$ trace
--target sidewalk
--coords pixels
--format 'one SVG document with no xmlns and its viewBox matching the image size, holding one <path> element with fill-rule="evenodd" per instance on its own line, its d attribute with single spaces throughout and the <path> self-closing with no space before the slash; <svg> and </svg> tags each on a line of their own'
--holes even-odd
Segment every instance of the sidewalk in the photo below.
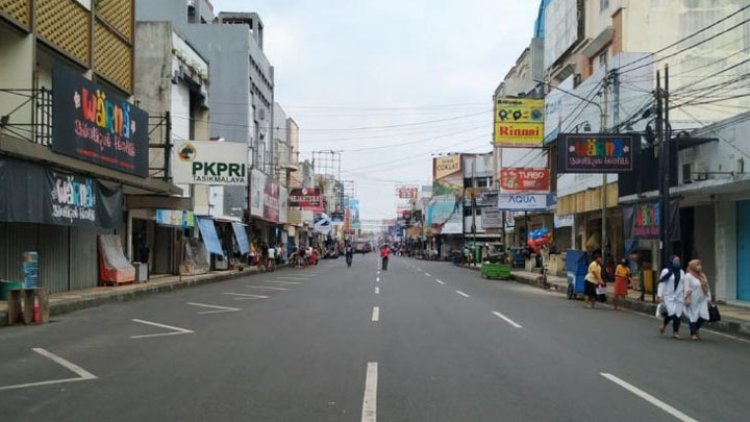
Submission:
<svg viewBox="0 0 750 422">
<path fill-rule="evenodd" d="M 258 267 L 247 267 L 242 271 L 235 270 L 215 271 L 204 274 L 189 276 L 157 276 L 145 283 L 134 283 L 113 287 L 100 287 L 50 294 L 49 297 L 50 317 L 108 303 L 127 301 L 152 294 L 242 277 L 260 273 Z M 7 307 L 7 301 L 0 301 L 0 326 L 6 326 L 8 322 Z"/>
<path fill-rule="evenodd" d="M 750 338 L 750 309 L 721 303 L 718 304 L 721 314 L 722 320 L 716 323 L 709 323 L 704 327 L 717 331 L 744 337 L 745 338 Z M 656 304 L 651 302 L 651 294 L 646 294 L 644 301 L 640 301 L 640 292 L 632 290 L 630 290 L 624 307 L 633 311 L 650 315 L 654 315 L 656 311 Z M 515 281 L 525 284 L 537 286 L 537 280 L 541 275 L 540 273 L 517 270 L 512 272 L 511 278 Z M 551 289 L 566 295 L 568 283 L 566 278 L 557 276 L 548 275 L 547 279 Z M 614 283 L 609 283 L 607 287 L 608 291 L 607 296 L 607 303 L 611 304 L 613 299 Z M 472 270 L 477 270 L 480 268 L 470 267 L 463 267 Z"/>
</svg>

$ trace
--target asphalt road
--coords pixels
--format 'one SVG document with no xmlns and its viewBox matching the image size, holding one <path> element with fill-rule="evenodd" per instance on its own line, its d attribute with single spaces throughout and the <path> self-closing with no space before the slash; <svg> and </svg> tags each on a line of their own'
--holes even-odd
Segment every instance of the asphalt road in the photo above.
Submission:
<svg viewBox="0 0 750 422">
<path fill-rule="evenodd" d="M 347 269 L 343 259 L 322 262 L 314 268 L 291 269 L 162 294 L 136 301 L 107 305 L 62 316 L 46 326 L 0 328 L 0 420 L 16 421 L 598 421 L 748 421 L 746 400 L 750 375 L 750 342 L 705 332 L 701 343 L 658 335 L 656 318 L 601 307 L 591 310 L 560 295 L 511 282 L 484 280 L 475 272 L 440 263 L 392 257 L 389 271 L 378 272 L 375 255 L 356 256 L 352 269 Z"/>
</svg>

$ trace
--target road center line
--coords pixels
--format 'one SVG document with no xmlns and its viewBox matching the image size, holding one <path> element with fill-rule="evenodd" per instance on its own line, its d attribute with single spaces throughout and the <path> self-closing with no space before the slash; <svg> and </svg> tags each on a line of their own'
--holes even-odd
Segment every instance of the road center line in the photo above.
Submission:
<svg viewBox="0 0 750 422">
<path fill-rule="evenodd" d="M 426 272 L 425 271 L 425 275 L 428 277 L 431 277 L 431 274 Z"/>
<path fill-rule="evenodd" d="M 380 289 L 379 287 L 375 287 L 375 294 L 380 294 Z"/>
<path fill-rule="evenodd" d="M 471 297 L 467 294 L 459 290 L 456 290 L 456 293 L 466 298 L 467 298 Z"/>
<path fill-rule="evenodd" d="M 380 277 L 377 277 L 376 280 L 376 282 L 380 282 Z"/>
<path fill-rule="evenodd" d="M 686 422 L 697 422 L 697 420 L 692 418 L 671 406 L 665 403 L 646 392 L 634 386 L 611 374 L 605 373 L 600 373 L 600 375 L 627 390 L 645 400 L 681 421 Z"/>
<path fill-rule="evenodd" d="M 519 324 L 518 324 L 509 318 L 499 312 L 495 312 L 497 311 L 493 312 L 494 315 L 502 319 L 511 325 L 516 328 L 521 328 L 523 327 Z"/>
<path fill-rule="evenodd" d="M 443 280 L 437 279 L 436 281 L 438 284 L 445 285 L 445 282 L 441 281 Z"/>
<path fill-rule="evenodd" d="M 0 391 L 48 385 L 82 381 L 98 379 L 98 377 L 67 360 L 41 348 L 32 348 L 33 351 L 49 359 L 75 373 L 79 377 L 37 382 L 13 385 L 0 387 Z"/>
<path fill-rule="evenodd" d="M 372 321 L 374 322 L 378 322 L 379 320 L 380 309 L 378 306 L 374 306 L 376 307 L 373 307 L 372 317 Z"/>
<path fill-rule="evenodd" d="M 166 336 L 186 334 L 192 333 L 194 331 L 178 327 L 153 322 L 144 320 L 136 319 L 131 319 L 131 321 L 138 323 L 154 326 L 171 330 L 170 332 L 141 335 L 131 336 L 130 339 L 148 338 Z"/>
<path fill-rule="evenodd" d="M 378 362 L 368 362 L 366 375 L 365 386 L 362 409 L 362 415 L 361 422 L 376 422 L 377 397 L 378 371 Z"/>
</svg>

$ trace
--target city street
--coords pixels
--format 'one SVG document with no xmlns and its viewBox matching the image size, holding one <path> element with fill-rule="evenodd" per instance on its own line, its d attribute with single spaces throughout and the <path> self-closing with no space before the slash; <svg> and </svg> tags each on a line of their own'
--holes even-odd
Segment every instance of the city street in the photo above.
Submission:
<svg viewBox="0 0 750 422">
<path fill-rule="evenodd" d="M 392 257 L 388 271 L 379 271 L 376 254 L 356 255 L 349 270 L 343 259 L 324 261 L 312 268 L 290 269 L 152 296 L 141 300 L 103 306 L 57 317 L 53 323 L 34 327 L 13 327 L 0 329 L 0 416 L 7 421 L 193 421 L 216 420 L 286 421 L 562 421 L 588 420 L 629 421 L 745 421 L 745 398 L 750 365 L 750 342 L 704 331 L 702 343 L 686 340 L 686 325 L 680 342 L 658 334 L 656 318 L 614 310 L 603 305 L 592 311 L 560 295 L 516 283 L 481 279 L 479 273 L 444 263 Z"/>
</svg>

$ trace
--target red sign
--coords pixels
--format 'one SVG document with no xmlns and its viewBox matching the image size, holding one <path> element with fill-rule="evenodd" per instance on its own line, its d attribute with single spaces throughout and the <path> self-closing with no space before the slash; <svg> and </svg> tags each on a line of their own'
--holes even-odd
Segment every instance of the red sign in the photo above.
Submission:
<svg viewBox="0 0 750 422">
<path fill-rule="evenodd" d="M 288 200 L 288 206 L 311 211 L 316 214 L 319 214 L 323 212 L 323 200 L 319 188 L 304 188 L 302 189 L 294 189 L 290 192 Z"/>
<path fill-rule="evenodd" d="M 546 168 L 503 168 L 500 172 L 500 184 L 501 190 L 505 193 L 518 193 L 522 192 L 533 193 L 549 193 L 551 188 L 550 179 L 550 170 Z"/>
</svg>

